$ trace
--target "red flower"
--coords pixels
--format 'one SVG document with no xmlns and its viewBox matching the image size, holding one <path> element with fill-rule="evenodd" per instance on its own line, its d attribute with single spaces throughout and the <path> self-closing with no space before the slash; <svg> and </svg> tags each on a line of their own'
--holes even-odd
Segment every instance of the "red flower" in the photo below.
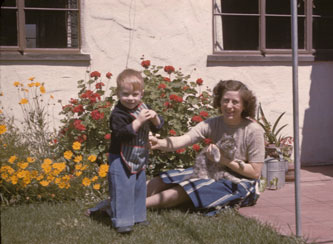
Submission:
<svg viewBox="0 0 333 244">
<path fill-rule="evenodd" d="M 111 134 L 109 133 L 105 135 L 104 138 L 106 140 L 112 139 L 111 138 Z"/>
<path fill-rule="evenodd" d="M 202 117 L 197 115 L 198 116 L 193 116 L 191 120 L 194 122 L 199 122 L 203 121 Z"/>
<path fill-rule="evenodd" d="M 183 89 L 185 92 L 188 88 L 189 90 L 189 85 L 188 87 L 187 85 L 183 87 Z"/>
<path fill-rule="evenodd" d="M 201 114 L 199 115 L 206 118 L 207 117 L 209 117 L 209 116 L 208 112 L 204 111 L 202 111 L 198 114 Z"/>
<path fill-rule="evenodd" d="M 178 96 L 177 95 L 176 101 L 180 103 L 183 101 L 183 98 Z"/>
<path fill-rule="evenodd" d="M 167 82 L 170 82 L 171 81 L 170 78 L 166 77 L 163 77 L 163 80 Z"/>
<path fill-rule="evenodd" d="M 83 135 L 80 135 L 77 139 L 80 143 L 84 143 L 82 142 L 86 141 L 87 137 L 84 133 Z"/>
<path fill-rule="evenodd" d="M 109 80 L 110 79 L 112 75 L 112 73 L 108 72 L 107 71 L 106 76 Z"/>
<path fill-rule="evenodd" d="M 71 98 L 70 101 L 71 104 L 77 104 L 78 102 L 78 100 L 76 99 Z"/>
<path fill-rule="evenodd" d="M 181 103 L 183 100 L 183 98 L 174 94 L 171 94 L 169 97 L 170 100 L 175 101 Z"/>
<path fill-rule="evenodd" d="M 78 105 L 73 108 L 73 112 L 76 113 L 80 113 L 84 111 L 83 105 L 81 104 Z"/>
<path fill-rule="evenodd" d="M 176 150 L 176 153 L 180 154 L 184 152 L 185 152 L 185 148 L 181 148 L 181 149 Z"/>
<path fill-rule="evenodd" d="M 198 85 L 202 85 L 203 81 L 201 78 L 198 78 L 196 81 L 196 82 Z"/>
<path fill-rule="evenodd" d="M 175 71 L 174 67 L 172 66 L 165 66 L 164 69 L 164 71 L 168 73 L 169 74 L 170 74 Z"/>
<path fill-rule="evenodd" d="M 167 86 L 163 83 L 159 84 L 158 88 L 161 89 L 165 89 L 166 87 Z"/>
<path fill-rule="evenodd" d="M 103 119 L 104 117 L 104 113 L 102 113 L 97 110 L 93 110 L 91 113 L 91 117 L 96 120 Z"/>
<path fill-rule="evenodd" d="M 72 111 L 72 108 L 73 106 L 69 104 L 62 107 L 63 110 L 67 110 L 68 112 L 68 110 Z"/>
<path fill-rule="evenodd" d="M 101 74 L 97 71 L 93 71 L 92 73 L 91 71 L 90 77 L 97 79 L 97 78 L 101 76 Z"/>
<path fill-rule="evenodd" d="M 163 93 L 159 96 L 162 98 L 165 97 L 165 93 Z"/>
<path fill-rule="evenodd" d="M 78 130 L 82 131 L 86 130 L 86 127 L 82 124 L 81 123 L 82 121 L 77 119 L 77 120 L 74 121 L 74 127 Z"/>
<path fill-rule="evenodd" d="M 96 83 L 95 87 L 96 85 L 96 89 L 101 89 L 103 88 L 101 87 L 106 85 L 102 82 L 98 82 L 100 83 Z"/>
<path fill-rule="evenodd" d="M 167 100 L 164 104 L 165 107 L 171 107 L 171 105 Z"/>
<path fill-rule="evenodd" d="M 143 60 L 141 63 L 141 64 L 144 68 L 148 68 L 150 65 L 150 60 Z"/>
<path fill-rule="evenodd" d="M 208 138 L 205 138 L 204 141 L 205 144 L 208 145 L 212 143 L 212 139 Z"/>
<path fill-rule="evenodd" d="M 193 150 L 198 151 L 196 152 L 200 151 L 200 145 L 196 144 L 195 144 L 192 146 Z"/>
<path fill-rule="evenodd" d="M 176 135 L 176 131 L 172 129 L 169 131 L 169 134 L 173 136 Z"/>
</svg>

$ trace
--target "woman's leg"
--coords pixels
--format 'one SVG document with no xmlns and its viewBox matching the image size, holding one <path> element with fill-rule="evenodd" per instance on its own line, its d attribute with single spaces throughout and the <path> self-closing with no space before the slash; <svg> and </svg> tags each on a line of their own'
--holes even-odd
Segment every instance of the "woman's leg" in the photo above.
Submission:
<svg viewBox="0 0 333 244">
<path fill-rule="evenodd" d="M 151 196 L 155 194 L 165 190 L 174 186 L 174 184 L 168 184 L 164 183 L 160 176 L 156 177 L 152 178 L 154 179 L 149 180 L 146 182 L 147 190 L 147 197 Z"/>
<path fill-rule="evenodd" d="M 173 185 L 173 187 L 149 196 L 146 199 L 146 204 L 147 208 L 169 208 L 178 206 L 178 205 L 191 202 L 191 200 L 185 191 L 181 186 L 177 185 Z"/>
</svg>

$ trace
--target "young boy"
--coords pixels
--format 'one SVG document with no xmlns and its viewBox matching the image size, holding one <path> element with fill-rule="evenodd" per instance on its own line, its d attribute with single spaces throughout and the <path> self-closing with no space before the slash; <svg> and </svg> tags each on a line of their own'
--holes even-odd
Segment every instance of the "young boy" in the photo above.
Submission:
<svg viewBox="0 0 333 244">
<path fill-rule="evenodd" d="M 146 182 L 145 167 L 147 163 L 149 146 L 148 137 L 149 131 L 156 132 L 161 128 L 164 122 L 162 117 L 158 116 L 156 112 L 150 109 L 142 100 L 144 89 L 144 80 L 139 72 L 131 69 L 126 69 L 117 76 L 117 94 L 119 101 L 110 115 L 111 143 L 109 153 L 109 168 L 108 177 L 111 200 L 112 223 L 119 233 L 127 233 L 131 231 L 134 224 L 139 223 L 146 224 Z"/>
</svg>

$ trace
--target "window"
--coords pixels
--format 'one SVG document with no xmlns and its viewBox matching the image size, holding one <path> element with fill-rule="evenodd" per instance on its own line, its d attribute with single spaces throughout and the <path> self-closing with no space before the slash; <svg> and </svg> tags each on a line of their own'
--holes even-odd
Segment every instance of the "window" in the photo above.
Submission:
<svg viewBox="0 0 333 244">
<path fill-rule="evenodd" d="M 236 60 L 241 56 L 247 60 L 265 60 L 269 61 L 280 60 L 290 60 L 291 54 L 291 7 L 290 0 L 213 0 L 213 55 L 209 58 L 213 61 L 217 57 L 227 57 Z M 299 56 L 306 60 L 322 59 L 323 60 L 333 60 L 333 0 L 297 0 L 298 40 Z"/>
<path fill-rule="evenodd" d="M 1 11 L 1 20 L 0 29 L 1 33 L 0 40 L 0 45 L 1 51 L 17 51 L 21 53 L 71 53 L 79 53 L 80 44 L 79 21 L 79 0 L 6 0 L 2 2 Z"/>
</svg>

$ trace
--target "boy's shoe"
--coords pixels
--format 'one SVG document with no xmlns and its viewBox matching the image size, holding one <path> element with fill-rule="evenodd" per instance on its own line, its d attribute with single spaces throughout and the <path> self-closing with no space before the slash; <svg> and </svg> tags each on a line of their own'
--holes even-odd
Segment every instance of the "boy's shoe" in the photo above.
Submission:
<svg viewBox="0 0 333 244">
<path fill-rule="evenodd" d="M 116 230 L 118 233 L 127 234 L 125 233 L 130 233 L 132 230 L 132 226 L 123 226 L 125 227 L 120 227 L 116 228 Z"/>
</svg>

